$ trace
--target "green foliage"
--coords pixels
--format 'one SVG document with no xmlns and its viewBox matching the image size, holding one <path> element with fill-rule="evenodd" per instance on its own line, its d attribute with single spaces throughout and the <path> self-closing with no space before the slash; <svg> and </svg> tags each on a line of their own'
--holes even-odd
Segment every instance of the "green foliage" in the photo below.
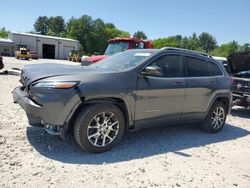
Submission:
<svg viewBox="0 0 250 188">
<path fill-rule="evenodd" d="M 198 38 L 199 47 L 203 47 L 201 48 L 207 52 L 207 53 L 215 49 L 216 47 L 217 42 L 216 41 L 215 37 L 214 37 L 210 34 L 206 32 L 204 32 L 200 34 Z"/>
<path fill-rule="evenodd" d="M 134 33 L 133 36 L 134 37 L 140 39 L 147 39 L 147 38 L 146 34 L 142 31 L 138 31 Z"/>
<path fill-rule="evenodd" d="M 79 40 L 84 52 L 87 54 L 103 54 L 105 49 L 106 49 L 107 44 L 107 40 L 117 37 L 129 37 L 130 35 L 129 33 L 118 29 L 112 24 L 110 23 L 104 23 L 104 21 L 100 19 L 93 20 L 90 16 L 84 15 L 77 19 L 78 18 L 71 18 L 68 22 L 66 28 L 67 37 Z"/>
<path fill-rule="evenodd" d="M 217 44 L 215 37 L 208 33 L 202 33 L 197 37 L 196 33 L 193 33 L 192 36 L 188 37 L 182 37 L 181 35 L 177 35 L 164 38 L 161 38 L 153 40 L 154 47 L 156 48 L 160 48 L 168 46 L 171 47 L 178 47 L 186 49 L 194 50 L 202 52 L 210 53 L 212 55 L 217 56 L 226 57 L 231 53 L 239 51 L 250 51 L 250 44 L 246 43 L 242 45 L 239 45 L 236 41 L 232 41 L 228 43 L 219 46 L 215 45 Z"/>
<path fill-rule="evenodd" d="M 240 48 L 240 51 L 250 51 L 250 44 L 248 43 L 243 44 Z"/>
<path fill-rule="evenodd" d="M 48 33 L 49 27 L 49 20 L 47 16 L 39 16 L 36 21 L 35 20 L 34 27 L 35 31 L 43 35 L 46 35 Z"/>
<path fill-rule="evenodd" d="M 48 35 L 58 36 L 65 31 L 65 21 L 63 17 L 61 16 L 58 16 L 54 17 L 50 17 L 48 21 L 48 26 L 49 30 L 48 31 Z"/>
<path fill-rule="evenodd" d="M 8 36 L 9 31 L 6 30 L 4 26 L 3 28 L 0 29 L 0 38 L 7 38 Z"/>
<path fill-rule="evenodd" d="M 103 54 L 107 46 L 107 40 L 118 37 L 130 37 L 130 33 L 123 31 L 119 29 L 112 23 L 106 23 L 101 19 L 97 19 L 93 20 L 89 15 L 84 15 L 79 18 L 70 18 L 66 24 L 63 16 L 49 17 L 43 16 L 39 16 L 34 25 L 35 31 L 40 33 L 44 35 L 50 35 L 55 36 L 66 37 L 79 40 L 81 48 L 81 52 L 85 54 Z M 178 47 L 193 50 L 209 53 L 212 55 L 218 56 L 227 57 L 230 53 L 238 51 L 250 51 L 250 44 L 246 43 L 240 46 L 236 41 L 233 41 L 223 45 L 217 46 L 217 42 L 214 36 L 207 32 L 203 32 L 198 37 L 196 33 L 194 33 L 190 36 L 186 36 L 178 35 L 160 38 L 153 40 L 153 44 L 155 48 L 160 48 L 168 46 L 171 47 Z M 146 34 L 142 31 L 138 31 L 133 34 L 133 37 L 147 39 Z M 3 27 L 0 31 L 0 36 L 5 37 L 9 34 Z"/>
<path fill-rule="evenodd" d="M 177 36 L 172 36 L 165 38 L 161 38 L 154 40 L 153 39 L 153 44 L 155 48 L 169 47 L 181 47 L 181 40 L 179 38 L 180 35 L 175 35 Z"/>
<path fill-rule="evenodd" d="M 35 31 L 43 35 L 57 36 L 61 36 L 65 31 L 65 22 L 63 17 L 61 16 L 52 17 L 48 18 L 47 16 L 39 16 L 35 23 L 34 22 L 34 27 Z"/>
<path fill-rule="evenodd" d="M 223 44 L 217 48 L 212 51 L 211 54 L 217 56 L 226 57 L 231 53 L 239 51 L 239 47 L 240 47 L 236 41 L 233 41 L 226 44 Z"/>
</svg>

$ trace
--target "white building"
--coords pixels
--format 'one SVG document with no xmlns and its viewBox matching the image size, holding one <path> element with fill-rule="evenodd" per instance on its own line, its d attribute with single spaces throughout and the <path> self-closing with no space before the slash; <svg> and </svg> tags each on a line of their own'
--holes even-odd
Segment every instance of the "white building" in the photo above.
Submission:
<svg viewBox="0 0 250 188">
<path fill-rule="evenodd" d="M 13 51 L 14 51 L 19 47 L 17 46 L 21 46 L 25 45 L 29 51 L 30 50 L 31 52 L 35 52 L 38 54 L 39 58 L 60 59 L 67 59 L 68 53 L 72 50 L 78 50 L 79 46 L 79 42 L 80 41 L 71 39 L 58 37 L 48 36 L 35 34 L 23 33 L 18 33 L 12 32 L 11 34 L 10 32 L 8 37 L 13 43 Z"/>
<path fill-rule="evenodd" d="M 9 39 L 0 38 L 0 55 L 3 56 L 11 56 L 15 55 L 13 53 L 13 41 Z"/>
</svg>

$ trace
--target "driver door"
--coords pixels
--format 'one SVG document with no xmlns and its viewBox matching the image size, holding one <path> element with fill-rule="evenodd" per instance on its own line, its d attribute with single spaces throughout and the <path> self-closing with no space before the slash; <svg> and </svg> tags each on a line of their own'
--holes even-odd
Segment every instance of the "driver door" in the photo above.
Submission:
<svg viewBox="0 0 250 188">
<path fill-rule="evenodd" d="M 173 122 L 179 121 L 181 117 L 184 100 L 186 83 L 185 78 L 183 72 L 182 57 L 177 55 L 163 55 L 152 62 L 149 66 L 155 66 L 159 67 L 162 71 L 162 76 L 155 76 L 151 75 L 145 76 L 140 75 L 138 76 L 136 96 L 135 117 L 135 126 L 139 128 L 144 127 L 156 126 Z"/>
</svg>

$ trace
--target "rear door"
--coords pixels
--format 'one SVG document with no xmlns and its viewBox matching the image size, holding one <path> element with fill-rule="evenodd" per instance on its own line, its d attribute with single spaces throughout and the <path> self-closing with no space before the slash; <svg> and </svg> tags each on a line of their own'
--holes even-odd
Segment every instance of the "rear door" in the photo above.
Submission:
<svg viewBox="0 0 250 188">
<path fill-rule="evenodd" d="M 186 84 L 187 86 L 185 99 L 183 107 L 183 111 L 182 120 L 198 120 L 203 118 L 206 111 L 209 105 L 212 100 L 214 92 L 216 91 L 219 86 L 219 84 L 216 79 L 217 77 L 222 75 L 222 73 L 218 66 L 213 63 L 208 61 L 201 58 L 192 57 L 186 56 L 183 61 L 186 69 L 186 77 L 187 75 Z"/>
<path fill-rule="evenodd" d="M 138 85 L 136 93 L 135 122 L 136 127 L 143 127 L 156 126 L 162 124 L 166 124 L 173 121 L 179 121 L 181 116 L 184 99 L 185 91 L 185 79 L 183 73 L 182 57 L 177 55 L 164 55 L 157 58 L 153 61 L 147 66 L 157 66 L 161 68 L 164 75 L 160 77 L 154 76 L 138 76 Z"/>
</svg>

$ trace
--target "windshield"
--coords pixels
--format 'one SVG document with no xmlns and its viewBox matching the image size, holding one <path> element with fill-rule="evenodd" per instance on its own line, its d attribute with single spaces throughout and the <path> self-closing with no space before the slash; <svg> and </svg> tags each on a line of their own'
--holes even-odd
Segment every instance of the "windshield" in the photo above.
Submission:
<svg viewBox="0 0 250 188">
<path fill-rule="evenodd" d="M 119 42 L 115 42 L 109 43 L 109 44 L 104 54 L 107 55 L 113 55 L 113 54 L 127 50 L 129 46 L 129 42 L 127 41 L 117 41 Z"/>
<path fill-rule="evenodd" d="M 140 52 L 140 51 L 129 50 L 124 52 L 118 53 L 114 55 L 100 61 L 89 66 L 89 67 L 96 68 L 106 69 L 117 70 L 122 71 L 120 70 L 125 70 L 133 68 L 143 62 L 143 60 L 147 58 L 153 54 L 155 52 L 143 52 L 145 51 Z"/>
</svg>

